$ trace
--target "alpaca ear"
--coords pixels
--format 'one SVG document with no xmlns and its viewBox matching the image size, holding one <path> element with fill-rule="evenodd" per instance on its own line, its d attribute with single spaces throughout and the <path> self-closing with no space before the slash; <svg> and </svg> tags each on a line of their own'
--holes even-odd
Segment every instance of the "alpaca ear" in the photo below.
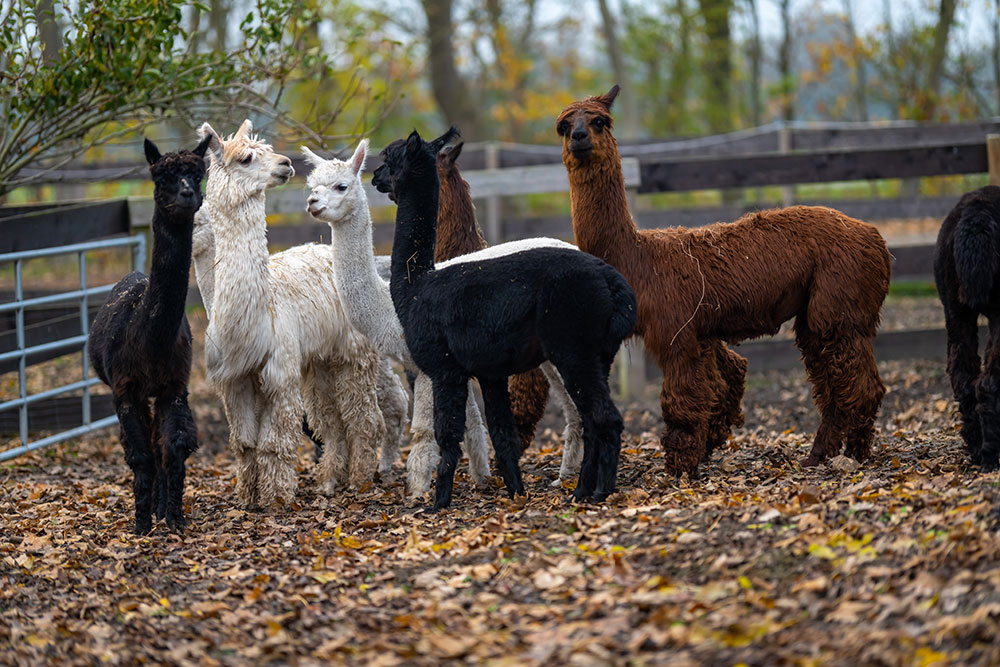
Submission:
<svg viewBox="0 0 1000 667">
<path fill-rule="evenodd" d="M 238 130 L 235 136 L 244 137 L 249 135 L 253 131 L 253 126 L 250 119 L 245 119 Z"/>
<path fill-rule="evenodd" d="M 304 145 L 300 147 L 301 151 L 305 157 L 306 161 L 311 164 L 315 167 L 318 167 L 326 161 L 324 159 L 316 154 Z"/>
<path fill-rule="evenodd" d="M 194 154 L 201 158 L 204 158 L 209 145 L 211 141 L 211 136 L 205 136 L 196 147 L 192 152 Z"/>
<path fill-rule="evenodd" d="M 430 146 L 434 153 L 436 154 L 455 139 L 461 136 L 459 131 L 456 126 L 452 125 L 444 134 L 430 142 Z"/>
<path fill-rule="evenodd" d="M 366 137 L 360 141 L 349 163 L 355 176 L 359 175 L 363 169 L 366 161 L 369 141 Z"/>
<path fill-rule="evenodd" d="M 208 146 L 210 158 L 222 164 L 223 160 L 223 151 L 222 142 L 219 136 L 209 123 L 205 122 L 198 130 L 198 135 L 204 139 L 208 139 Z"/>
<path fill-rule="evenodd" d="M 423 141 L 415 129 L 408 137 L 406 143 L 406 150 L 407 154 L 416 154 L 421 150 Z"/>
<path fill-rule="evenodd" d="M 453 165 L 459 157 L 464 145 L 464 141 L 457 141 L 459 142 L 449 144 L 445 146 L 438 152 L 438 160 L 448 166 Z"/>
<path fill-rule="evenodd" d="M 147 138 L 144 138 L 144 148 L 145 156 L 149 165 L 152 165 L 159 161 L 162 157 L 160 152 L 153 142 Z"/>
<path fill-rule="evenodd" d="M 597 97 L 595 100 L 596 101 L 604 106 L 610 111 L 613 103 L 620 91 L 620 86 L 616 84 L 605 94 Z"/>
</svg>

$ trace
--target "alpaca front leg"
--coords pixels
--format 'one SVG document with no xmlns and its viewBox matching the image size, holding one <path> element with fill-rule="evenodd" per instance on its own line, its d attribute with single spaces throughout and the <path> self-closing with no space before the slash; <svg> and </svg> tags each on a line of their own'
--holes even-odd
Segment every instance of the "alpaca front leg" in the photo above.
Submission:
<svg viewBox="0 0 1000 667">
<path fill-rule="evenodd" d="M 469 460 L 469 474 L 476 488 L 487 488 L 490 480 L 489 455 L 489 444 L 486 433 L 486 429 L 470 382 L 466 405 L 466 417 L 465 436 L 462 442 L 465 453 Z"/>
<path fill-rule="evenodd" d="M 678 339 L 668 355 L 658 360 L 663 376 L 660 399 L 665 428 L 660 440 L 664 455 L 664 465 L 667 472 L 676 476 L 686 473 L 694 477 L 698 465 L 703 459 L 705 453 L 710 389 L 704 385 L 706 381 L 703 364 L 696 339 L 683 340 Z M 650 344 L 646 349 L 658 349 Z"/>
<path fill-rule="evenodd" d="M 341 383 L 341 389 L 336 395 L 336 400 L 343 415 L 349 452 L 349 487 L 356 489 L 373 480 L 378 463 L 378 449 L 385 439 L 386 427 L 377 401 L 376 384 L 377 357 L 373 353 L 355 358 L 347 367 L 347 371 L 343 376 L 346 382 Z"/>
<path fill-rule="evenodd" d="M 261 370 L 261 398 L 260 427 L 257 454 L 259 477 L 260 499 L 262 506 L 268 507 L 278 502 L 289 504 L 294 498 L 296 487 L 296 475 L 295 466 L 303 411 L 302 388 L 298 350 L 292 345 L 282 343 Z"/>
<path fill-rule="evenodd" d="M 383 358 L 379 364 L 377 385 L 378 403 L 386 427 L 381 449 L 378 471 L 380 480 L 384 481 L 391 478 L 393 464 L 399 457 L 400 447 L 408 415 L 408 398 L 399 378 L 392 369 L 388 359 Z"/>
<path fill-rule="evenodd" d="M 563 481 L 571 479 L 579 474 L 583 458 L 583 425 L 580 413 L 566 389 L 563 379 L 553 365 L 549 362 L 545 362 L 540 367 L 548 381 L 551 394 L 562 409 L 566 423 L 563 435 L 563 454 L 558 479 L 553 482 L 553 486 L 561 486 Z"/>
<path fill-rule="evenodd" d="M 305 370 L 302 383 L 302 393 L 308 418 L 312 420 L 316 438 L 324 443 L 317 461 L 316 480 L 323 494 L 332 495 L 340 488 L 347 486 L 349 474 L 349 449 L 346 439 L 346 428 L 340 406 L 335 398 L 339 389 L 338 368 L 315 362 Z"/>
<path fill-rule="evenodd" d="M 135 499 L 135 534 L 142 535 L 149 533 L 152 527 L 153 477 L 155 473 L 155 462 L 151 448 L 150 433 L 151 426 L 149 412 L 144 402 L 114 396 L 114 407 L 119 420 L 121 441 L 127 463 L 133 472 L 133 487 Z"/>
<path fill-rule="evenodd" d="M 434 437 L 434 403 L 432 382 L 426 374 L 421 373 L 416 376 L 413 385 L 413 417 L 411 425 L 412 446 L 406 461 L 406 470 L 407 478 L 406 485 L 408 502 L 415 503 L 430 487 L 434 471 L 440 460 L 439 448 Z"/>
<path fill-rule="evenodd" d="M 496 456 L 496 465 L 504 480 L 508 495 L 512 498 L 517 494 L 526 495 L 518 462 L 520 452 L 514 419 L 510 403 L 507 378 L 486 380 L 480 377 L 480 383 L 483 393 L 487 421 Z"/>
<path fill-rule="evenodd" d="M 436 488 L 434 511 L 449 506 L 451 502 L 456 468 L 461 454 L 460 443 L 465 425 L 465 409 L 468 391 L 468 380 L 457 380 L 435 379 L 433 383 L 434 417 L 434 427 L 435 435 L 440 451 L 441 459 L 437 467 Z"/>
<path fill-rule="evenodd" d="M 166 522 L 169 529 L 176 532 L 183 532 L 186 522 L 183 511 L 183 492 L 186 470 L 186 460 L 198 447 L 197 428 L 185 394 L 171 400 L 165 410 L 162 429 L 164 445 L 162 468 L 165 472 L 166 498 Z M 155 410 L 160 411 L 159 400 Z"/>
<path fill-rule="evenodd" d="M 260 475 L 256 450 L 259 431 L 258 412 L 259 396 L 253 382 L 248 379 L 232 382 L 221 390 L 223 405 L 230 431 L 229 442 L 230 449 L 236 461 L 236 495 L 238 504 L 249 511 L 261 507 L 259 491 Z"/>
</svg>

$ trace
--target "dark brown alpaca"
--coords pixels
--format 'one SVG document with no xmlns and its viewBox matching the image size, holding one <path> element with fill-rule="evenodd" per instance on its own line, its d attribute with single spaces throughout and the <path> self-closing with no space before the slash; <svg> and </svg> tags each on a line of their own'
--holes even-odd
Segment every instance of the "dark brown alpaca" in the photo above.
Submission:
<svg viewBox="0 0 1000 667">
<path fill-rule="evenodd" d="M 482 234 L 477 220 L 469 186 L 459 172 L 456 162 L 464 143 L 460 141 L 446 146 L 437 155 L 437 164 L 440 183 L 437 236 L 434 262 L 440 262 L 483 249 L 488 245 Z M 541 370 L 536 368 L 527 372 L 512 376 L 509 385 L 511 401 L 522 452 L 531 445 L 537 424 L 543 416 L 549 392 L 549 385 Z"/>
<path fill-rule="evenodd" d="M 883 239 L 873 227 L 829 208 L 797 206 L 748 214 L 736 222 L 691 229 L 638 230 L 628 210 L 619 154 L 609 111 L 619 89 L 616 85 L 607 94 L 572 103 L 557 118 L 557 130 L 563 141 L 563 159 L 569 175 L 574 235 L 580 249 L 600 257 L 622 272 L 638 295 L 638 321 L 634 333 L 641 336 L 663 372 L 661 406 L 666 428 L 661 438 L 667 471 L 692 474 L 701 460 L 728 435 L 730 424 L 737 423 L 746 362 L 723 345 L 778 332 L 781 323 L 795 317 L 796 343 L 801 351 L 821 421 L 806 465 L 815 465 L 839 452 L 846 439 L 846 454 L 860 461 L 869 457 L 875 420 L 885 389 L 878 373 L 871 343 L 879 323 L 879 312 L 889 286 L 890 258 Z"/>
</svg>

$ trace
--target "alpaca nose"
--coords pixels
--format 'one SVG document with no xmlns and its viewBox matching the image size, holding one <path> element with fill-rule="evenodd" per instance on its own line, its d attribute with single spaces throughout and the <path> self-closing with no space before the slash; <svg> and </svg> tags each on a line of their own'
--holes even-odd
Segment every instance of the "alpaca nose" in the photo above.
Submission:
<svg viewBox="0 0 1000 667">
<path fill-rule="evenodd" d="M 574 128 L 574 129 L 571 135 L 571 138 L 576 141 L 579 141 L 587 138 L 588 134 L 586 130 L 581 128 Z"/>
<path fill-rule="evenodd" d="M 319 198 L 314 194 L 312 194 L 308 197 L 307 202 L 310 206 L 315 204 L 319 202 Z"/>
</svg>

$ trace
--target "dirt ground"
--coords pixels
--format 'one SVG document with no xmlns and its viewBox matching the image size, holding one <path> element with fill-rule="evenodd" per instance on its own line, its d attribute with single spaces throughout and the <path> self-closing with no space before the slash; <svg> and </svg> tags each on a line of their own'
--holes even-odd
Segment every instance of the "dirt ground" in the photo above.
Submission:
<svg viewBox="0 0 1000 667">
<path fill-rule="evenodd" d="M 150 536 L 133 536 L 131 477 L 114 432 L 107 431 L 17 459 L 0 470 L 0 663 L 315 664 L 436 664 L 443 661 L 500 664 L 780 664 L 1000 664 L 999 476 L 970 468 L 961 444 L 943 362 L 884 363 L 879 368 L 887 385 L 874 460 L 860 466 L 842 456 L 817 469 L 800 469 L 818 421 L 802 371 L 749 375 L 744 406 L 747 422 L 694 480 L 667 477 L 659 467 L 657 388 L 622 405 L 627 424 L 618 492 L 600 505 L 573 505 L 567 488 L 554 487 L 561 451 L 561 422 L 551 410 L 522 464 L 528 498 L 508 501 L 497 478 L 489 491 L 475 490 L 460 471 L 452 509 L 436 514 L 402 503 L 402 461 L 391 479 L 332 499 L 316 494 L 310 448 L 302 441 L 298 495 L 291 506 L 264 514 L 244 513 L 233 504 L 234 467 L 226 449 L 226 423 L 197 362 L 191 392 L 203 446 L 189 461 L 185 506 L 191 524 L 184 536 L 171 535 L 158 523 Z"/>
</svg>

